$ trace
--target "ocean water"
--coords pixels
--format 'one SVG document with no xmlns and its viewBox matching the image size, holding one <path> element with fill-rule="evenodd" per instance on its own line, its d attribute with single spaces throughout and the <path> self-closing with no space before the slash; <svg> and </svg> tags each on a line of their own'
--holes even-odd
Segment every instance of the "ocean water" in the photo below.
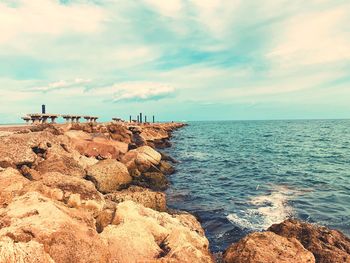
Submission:
<svg viewBox="0 0 350 263">
<path fill-rule="evenodd" d="M 176 164 L 177 173 L 170 177 L 171 186 L 167 193 L 169 207 L 188 211 L 198 216 L 205 230 L 213 252 L 221 251 L 250 232 L 264 230 L 274 223 L 278 223 L 289 217 L 298 218 L 313 223 L 317 223 L 341 230 L 350 236 L 350 120 L 300 120 L 282 121 L 233 121 L 211 122 L 190 122 L 188 126 L 175 132 L 172 141 L 174 146 L 166 151 L 181 163 Z"/>
</svg>

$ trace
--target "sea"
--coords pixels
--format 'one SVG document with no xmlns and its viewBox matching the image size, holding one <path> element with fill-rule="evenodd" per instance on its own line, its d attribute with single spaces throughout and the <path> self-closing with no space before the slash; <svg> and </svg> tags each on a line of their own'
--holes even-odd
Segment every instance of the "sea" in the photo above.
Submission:
<svg viewBox="0 0 350 263">
<path fill-rule="evenodd" d="M 274 223 L 279 223 L 288 218 L 295 218 L 337 229 L 350 236 L 350 120 L 274 120 L 270 121 L 227 121 L 189 122 L 188 126 L 174 132 L 172 140 L 173 146 L 165 151 L 179 162 L 175 165 L 177 172 L 169 177 L 171 185 L 167 192 L 168 206 L 174 209 L 185 210 L 195 215 L 201 223 L 209 240 L 212 253 L 222 251 L 229 245 L 251 232 L 265 230 Z"/>
</svg>

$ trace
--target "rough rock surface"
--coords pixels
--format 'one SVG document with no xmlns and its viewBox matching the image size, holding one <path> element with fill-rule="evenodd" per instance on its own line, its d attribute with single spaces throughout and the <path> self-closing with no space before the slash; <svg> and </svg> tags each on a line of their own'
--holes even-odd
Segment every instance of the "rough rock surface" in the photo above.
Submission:
<svg viewBox="0 0 350 263">
<path fill-rule="evenodd" d="M 27 242 L 34 241 L 43 245 L 47 254 L 57 263 L 76 262 L 110 262 L 109 253 L 106 247 L 99 237 L 94 227 L 94 222 L 90 215 L 80 210 L 70 209 L 52 200 L 47 198 L 36 192 L 30 192 L 22 196 L 16 198 L 5 208 L 0 209 L 0 220 L 2 224 L 0 231 L 0 240 L 6 237 L 10 237 L 15 243 Z"/>
<path fill-rule="evenodd" d="M 54 155 L 49 158 L 42 161 L 34 168 L 42 174 L 50 172 L 58 172 L 60 173 L 78 177 L 83 178 L 86 174 L 84 169 L 83 168 L 73 157 L 63 156 Z"/>
<path fill-rule="evenodd" d="M 196 225 L 191 229 L 178 218 L 172 216 L 166 213 L 161 213 L 142 206 L 131 201 L 127 201 L 118 204 L 115 218 L 112 225 L 107 226 L 101 234 L 101 236 L 109 248 L 112 262 L 128 263 L 135 262 L 140 262 L 140 258 L 144 262 L 214 262 L 208 250 L 208 241 L 199 231 L 195 231 Z"/>
<path fill-rule="evenodd" d="M 156 191 L 163 191 L 167 189 L 169 185 L 169 181 L 168 180 L 164 174 L 160 172 L 145 172 L 147 173 L 143 173 L 141 176 L 134 178 L 134 179 L 133 183 L 140 186 L 149 188 Z"/>
<path fill-rule="evenodd" d="M 0 207 L 2 206 L 6 206 L 11 202 L 13 198 L 19 195 L 23 187 L 29 183 L 30 183 L 30 181 L 21 175 L 21 173 L 17 170 L 9 167 L 4 170 L 0 173 Z"/>
<path fill-rule="evenodd" d="M 350 239 L 343 234 L 341 232 L 324 227 L 314 225 L 296 220 L 290 219 L 278 224 L 272 225 L 268 230 L 285 237 L 290 238 L 295 238 L 301 242 L 305 248 L 313 253 L 317 263 L 339 263 L 350 262 Z"/>
<path fill-rule="evenodd" d="M 103 160 L 92 166 L 87 169 L 87 175 L 89 179 L 95 183 L 96 187 L 100 192 L 105 193 L 109 193 L 114 191 L 119 190 L 131 183 L 132 179 L 125 165 L 124 164 L 112 159 L 106 159 L 108 160 Z"/>
<path fill-rule="evenodd" d="M 11 238 L 7 237 L 3 237 L 0 241 L 0 262 L 7 263 L 54 263 L 53 259 L 45 251 L 43 245 L 35 241 L 23 242 L 14 242 Z"/>
<path fill-rule="evenodd" d="M 294 238 L 288 239 L 273 233 L 274 232 L 256 232 L 249 235 L 229 247 L 226 251 L 223 257 L 225 263 L 276 263 L 289 263 L 293 262 L 304 263 L 311 263 L 316 261 L 312 253 L 308 251 Z"/>
<path fill-rule="evenodd" d="M 166 211 L 166 198 L 165 193 L 161 192 L 155 192 L 148 189 L 136 186 L 130 186 L 129 188 L 124 190 L 115 192 L 105 195 L 105 198 L 114 202 L 119 203 L 123 202 L 127 200 L 130 200 L 143 205 L 143 206 L 159 211 Z"/>
<path fill-rule="evenodd" d="M 158 166 L 161 160 L 161 154 L 156 151 L 152 148 L 148 146 L 143 146 L 136 149 L 130 151 L 126 153 L 122 159 L 122 161 L 127 167 L 129 171 L 137 170 L 141 173 L 148 171 L 152 166 Z"/>
</svg>

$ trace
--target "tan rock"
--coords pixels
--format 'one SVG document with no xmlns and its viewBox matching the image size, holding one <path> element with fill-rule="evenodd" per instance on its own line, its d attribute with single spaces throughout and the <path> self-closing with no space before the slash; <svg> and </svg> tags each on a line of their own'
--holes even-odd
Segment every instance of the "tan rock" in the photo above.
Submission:
<svg viewBox="0 0 350 263">
<path fill-rule="evenodd" d="M 136 149 L 130 151 L 126 153 L 122 159 L 122 162 L 126 165 L 130 172 L 131 171 L 136 169 L 142 173 L 148 171 L 152 166 L 156 166 L 160 163 L 161 159 L 161 154 L 156 151 L 152 148 L 148 146 L 143 146 Z"/>
<path fill-rule="evenodd" d="M 5 206 L 9 204 L 12 200 L 16 196 L 20 195 L 20 192 L 23 188 L 26 185 L 30 183 L 30 181 L 21 175 L 21 174 L 18 170 L 11 168 L 6 168 L 5 170 L 1 171 L 0 172 L 0 206 Z"/>
<path fill-rule="evenodd" d="M 112 262 L 128 263 L 137 262 L 141 259 L 146 262 L 214 262 L 208 250 L 208 241 L 204 236 L 197 232 L 192 230 L 187 225 L 182 223 L 180 219 L 163 212 L 158 212 L 142 206 L 131 201 L 126 201 L 117 205 L 116 215 L 113 222 L 115 225 L 108 225 L 100 235 L 108 246 L 111 254 L 111 258 Z M 122 250 L 117 248 L 123 247 Z"/>
<path fill-rule="evenodd" d="M 159 165 L 159 169 L 163 174 L 170 175 L 174 173 L 175 171 L 174 167 L 168 162 L 166 161 L 161 161 Z"/>
<path fill-rule="evenodd" d="M 166 211 L 166 197 L 164 193 L 160 192 L 155 192 L 148 189 L 136 186 L 130 186 L 129 188 L 124 190 L 115 192 L 105 195 L 105 198 L 114 202 L 119 203 L 123 202 L 127 200 L 130 200 L 143 205 L 143 206 L 159 211 Z"/>
<path fill-rule="evenodd" d="M 88 178 L 92 180 L 95 184 L 98 190 L 103 193 L 109 193 L 121 189 L 126 186 L 130 183 L 132 179 L 125 165 L 124 164 L 112 159 L 106 159 L 108 160 L 103 160 L 92 166 L 87 169 L 87 174 Z"/>
<path fill-rule="evenodd" d="M 109 253 L 106 247 L 99 237 L 94 227 L 94 221 L 90 214 L 80 210 L 68 208 L 61 204 L 45 197 L 37 192 L 30 192 L 22 196 L 15 198 L 6 208 L 0 209 L 0 218 L 1 222 L 7 222 L 0 230 L 0 238 L 9 237 L 16 243 L 27 242 L 34 241 L 43 245 L 46 251 L 55 262 L 75 262 L 80 263 L 91 262 L 110 262 Z"/>
<path fill-rule="evenodd" d="M 35 168 L 38 171 L 43 174 L 50 172 L 56 172 L 82 178 L 86 174 L 84 169 L 83 168 L 73 157 L 53 155 L 49 158 L 40 162 Z"/>
<path fill-rule="evenodd" d="M 311 251 L 315 257 L 317 263 L 350 263 L 350 239 L 340 232 L 335 230 L 303 222 L 296 220 L 290 219 L 278 224 L 272 225 L 268 230 L 280 235 L 289 238 L 295 238 L 301 242 L 307 250 Z"/>
<path fill-rule="evenodd" d="M 267 262 L 272 263 L 289 263 L 293 262 L 304 263 L 314 263 L 315 259 L 312 253 L 306 250 L 300 243 L 300 242 L 293 238 L 289 239 L 282 237 L 271 232 L 256 232 L 249 235 L 229 247 L 224 254 L 223 258 L 225 263 L 263 263 Z"/>
<path fill-rule="evenodd" d="M 0 262 L 5 263 L 54 263 L 53 259 L 46 253 L 43 245 L 35 241 L 23 242 L 14 242 L 11 238 L 7 237 L 3 237 L 0 241 Z"/>
</svg>

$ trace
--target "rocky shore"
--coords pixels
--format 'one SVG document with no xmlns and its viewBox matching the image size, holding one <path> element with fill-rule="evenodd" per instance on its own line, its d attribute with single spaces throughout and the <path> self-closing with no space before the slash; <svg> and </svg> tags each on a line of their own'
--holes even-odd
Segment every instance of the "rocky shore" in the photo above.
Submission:
<svg viewBox="0 0 350 263">
<path fill-rule="evenodd" d="M 180 123 L 137 125 L 122 123 L 94 124 L 40 125 L 0 130 L 0 262 L 201 262 L 209 262 L 222 261 L 227 263 L 254 262 L 350 262 L 350 240 L 340 232 L 294 220 L 289 220 L 272 226 L 265 232 L 253 233 L 233 244 L 220 256 L 215 257 L 210 253 L 208 241 L 200 224 L 195 217 L 185 212 L 168 209 L 164 191 L 169 185 L 168 177 L 176 171 L 172 164 L 176 161 L 160 151 L 171 146 L 170 140 L 172 131 L 185 125 Z"/>
</svg>

